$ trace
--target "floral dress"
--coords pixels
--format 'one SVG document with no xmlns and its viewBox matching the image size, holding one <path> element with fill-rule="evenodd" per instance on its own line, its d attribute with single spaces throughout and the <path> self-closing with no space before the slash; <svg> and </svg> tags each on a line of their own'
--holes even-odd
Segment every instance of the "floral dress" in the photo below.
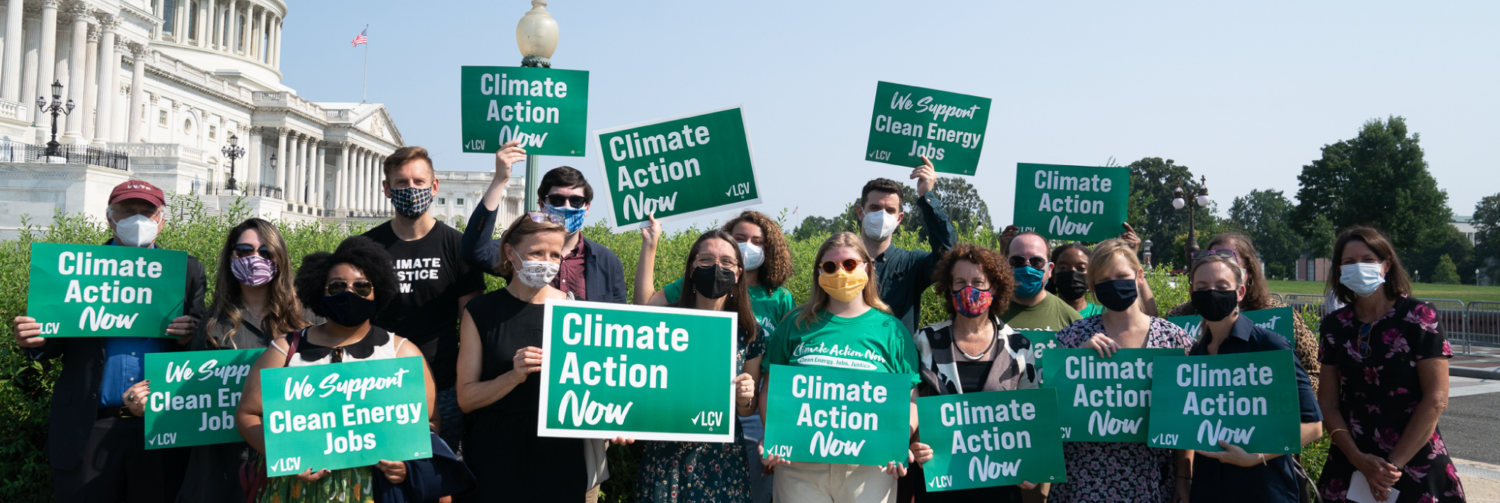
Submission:
<svg viewBox="0 0 1500 503">
<path fill-rule="evenodd" d="M 1425 358 L 1450 358 L 1453 350 L 1439 328 L 1436 311 L 1431 305 L 1403 296 L 1384 316 L 1372 323 L 1368 333 L 1368 356 L 1360 348 L 1360 335 L 1363 325 L 1357 320 L 1353 305 L 1347 306 L 1324 317 L 1321 326 L 1320 362 L 1339 369 L 1339 410 L 1360 451 L 1387 458 L 1398 442 L 1423 395 L 1423 384 L 1418 377 L 1417 362 Z M 1436 427 L 1431 437 L 1402 470 L 1403 474 L 1393 488 L 1400 492 L 1397 503 L 1463 502 L 1463 488 L 1439 431 Z M 1317 487 L 1326 501 L 1345 501 L 1355 469 L 1344 452 L 1331 448 Z"/>
<path fill-rule="evenodd" d="M 1151 448 L 1142 443 L 1090 442 L 1069 442 L 1063 444 L 1067 482 L 1052 485 L 1048 502 L 1057 503 L 1108 501 L 1115 502 L 1169 502 L 1174 496 L 1176 477 L 1172 449 Z M 1185 354 L 1194 342 L 1183 329 L 1161 318 L 1152 317 L 1144 348 L 1182 348 Z M 1075 348 L 1082 346 L 1096 333 L 1105 333 L 1101 315 L 1078 320 L 1055 336 L 1058 347 Z"/>
<path fill-rule="evenodd" d="M 736 442 L 729 443 L 645 441 L 635 499 L 639 502 L 722 502 L 750 503 L 751 495 L 742 431 L 736 421 Z M 736 375 L 743 373 L 746 362 L 765 354 L 764 338 L 769 334 L 762 327 L 757 337 L 747 344 L 740 340 L 736 360 Z M 732 392 L 733 387 L 726 383 L 725 390 Z"/>
</svg>

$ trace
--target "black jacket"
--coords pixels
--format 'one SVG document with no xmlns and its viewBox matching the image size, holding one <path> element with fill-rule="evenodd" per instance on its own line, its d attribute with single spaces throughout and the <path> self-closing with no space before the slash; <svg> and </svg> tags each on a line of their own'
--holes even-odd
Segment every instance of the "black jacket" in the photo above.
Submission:
<svg viewBox="0 0 1500 503">
<path fill-rule="evenodd" d="M 74 467 L 80 462 L 97 416 L 100 398 L 98 394 L 106 359 L 104 337 L 81 337 L 77 338 L 48 338 L 42 348 L 29 352 L 34 360 L 62 358 L 63 370 L 55 384 L 51 405 L 48 438 L 44 450 L 53 468 L 66 470 Z M 195 258 L 188 254 L 187 261 L 184 313 L 202 320 L 205 312 L 206 276 L 204 266 Z"/>
<path fill-rule="evenodd" d="M 626 287 L 622 263 L 614 252 L 601 244 L 580 236 L 586 244 L 585 269 L 585 285 L 587 301 L 623 304 L 627 302 Z M 460 255 L 471 265 L 493 275 L 502 260 L 498 246 L 492 243 L 498 210 L 486 208 L 482 202 L 477 204 L 464 232 Z"/>
</svg>

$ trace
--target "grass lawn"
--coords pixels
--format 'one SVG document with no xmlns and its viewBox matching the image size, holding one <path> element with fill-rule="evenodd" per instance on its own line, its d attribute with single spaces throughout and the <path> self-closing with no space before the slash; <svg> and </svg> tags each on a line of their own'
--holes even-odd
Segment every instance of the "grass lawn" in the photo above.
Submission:
<svg viewBox="0 0 1500 503">
<path fill-rule="evenodd" d="M 1471 301 L 1493 301 L 1500 302 L 1500 287 L 1492 286 L 1457 285 L 1433 284 L 1419 283 L 1414 285 L 1414 295 L 1420 298 L 1458 299 L 1467 303 Z M 1268 281 L 1268 286 L 1272 292 L 1285 294 L 1312 294 L 1321 295 L 1325 286 L 1324 282 L 1298 281 Z"/>
</svg>

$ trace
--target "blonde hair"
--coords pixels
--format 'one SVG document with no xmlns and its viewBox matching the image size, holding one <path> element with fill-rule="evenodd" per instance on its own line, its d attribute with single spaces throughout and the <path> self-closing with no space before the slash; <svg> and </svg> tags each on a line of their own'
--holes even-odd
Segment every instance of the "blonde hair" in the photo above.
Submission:
<svg viewBox="0 0 1500 503">
<path fill-rule="evenodd" d="M 558 232 L 566 235 L 568 230 L 562 225 L 551 222 L 538 222 L 532 219 L 530 213 L 522 215 L 515 219 L 503 233 L 496 246 L 500 246 L 501 260 L 495 267 L 495 271 L 498 276 L 511 280 L 514 269 L 511 257 L 504 254 L 504 245 L 509 245 L 513 248 L 524 238 L 536 234 L 548 232 Z"/>
<path fill-rule="evenodd" d="M 821 312 L 826 310 L 831 298 L 819 285 L 818 277 L 821 272 L 820 263 L 825 255 L 833 249 L 846 247 L 854 249 L 866 266 L 872 266 L 873 260 L 860 238 L 851 232 L 842 232 L 831 236 L 821 245 L 816 254 L 811 277 L 812 288 L 807 302 L 798 307 L 801 311 L 796 320 L 797 326 L 801 328 L 817 320 Z M 875 275 L 867 273 L 868 280 L 863 291 L 863 301 L 871 307 L 887 314 L 891 314 L 890 308 L 879 298 L 877 281 Z"/>
<path fill-rule="evenodd" d="M 1132 271 L 1141 270 L 1141 265 L 1135 254 L 1134 248 L 1122 240 L 1117 238 L 1103 241 L 1095 246 L 1090 256 L 1086 279 L 1091 290 L 1093 286 L 1101 281 L 1106 272 L 1115 266 L 1115 261 L 1122 259 L 1126 261 Z"/>
</svg>

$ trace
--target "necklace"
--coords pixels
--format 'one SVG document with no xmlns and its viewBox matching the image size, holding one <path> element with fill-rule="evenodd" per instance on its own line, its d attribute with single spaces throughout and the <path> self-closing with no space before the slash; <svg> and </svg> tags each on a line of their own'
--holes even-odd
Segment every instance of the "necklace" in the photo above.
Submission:
<svg viewBox="0 0 1500 503">
<path fill-rule="evenodd" d="M 995 346 L 996 344 L 996 339 L 992 338 L 989 344 L 983 352 L 976 356 L 970 355 L 962 349 L 962 347 L 958 345 L 956 339 L 954 345 L 959 349 L 959 353 L 969 360 L 972 361 L 979 361 L 986 357 Z"/>
</svg>

